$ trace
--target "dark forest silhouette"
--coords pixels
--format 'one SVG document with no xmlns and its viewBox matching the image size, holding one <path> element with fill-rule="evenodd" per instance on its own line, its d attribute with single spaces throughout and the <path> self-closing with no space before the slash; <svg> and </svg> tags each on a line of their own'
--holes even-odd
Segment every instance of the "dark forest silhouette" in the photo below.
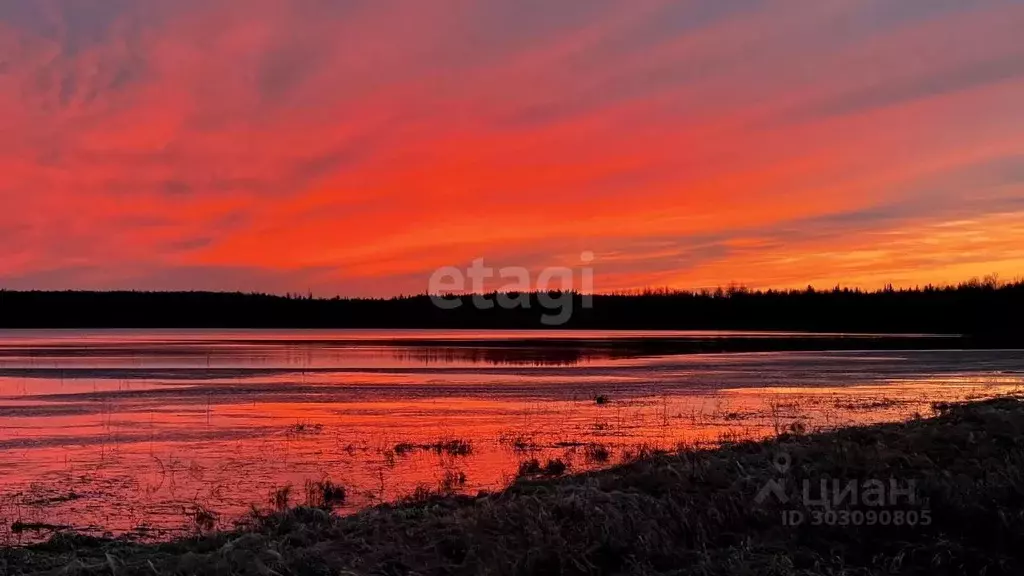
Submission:
<svg viewBox="0 0 1024 576">
<path fill-rule="evenodd" d="M 1005 341 L 1018 341 L 1024 310 L 1024 281 L 1004 284 L 991 280 L 965 282 L 957 286 L 869 291 L 850 289 L 783 291 L 753 291 L 739 287 L 697 292 L 651 290 L 625 294 L 594 295 L 591 308 L 584 308 L 581 294 L 572 294 L 572 313 L 568 322 L 555 328 L 584 329 L 704 329 L 963 334 Z M 123 328 L 136 327 L 195 328 L 546 328 L 539 318 L 552 312 L 538 299 L 543 296 L 550 306 L 551 295 L 528 294 L 530 307 L 477 309 L 468 296 L 461 296 L 464 304 L 454 310 L 439 309 L 427 295 L 376 299 L 314 298 L 310 296 L 208 292 L 78 291 L 0 291 L 0 328 Z M 555 299 L 570 295 L 554 293 Z"/>
</svg>

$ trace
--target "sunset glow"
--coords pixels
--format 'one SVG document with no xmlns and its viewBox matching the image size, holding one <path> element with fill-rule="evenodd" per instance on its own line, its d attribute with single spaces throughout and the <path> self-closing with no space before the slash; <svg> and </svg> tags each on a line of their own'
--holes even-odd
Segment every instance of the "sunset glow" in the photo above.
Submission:
<svg viewBox="0 0 1024 576">
<path fill-rule="evenodd" d="M 884 0 L 799 2 L 634 0 L 502 1 L 135 0 L 0 0 L 0 239 L 0 289 L 208 289 L 379 296 L 425 292 L 432 270 L 485 258 L 495 266 L 575 266 L 582 251 L 592 251 L 598 291 L 653 287 L 699 288 L 736 282 L 765 287 L 947 283 L 992 273 L 1011 279 L 1024 271 L 1024 4 L 1000 1 Z"/>
</svg>

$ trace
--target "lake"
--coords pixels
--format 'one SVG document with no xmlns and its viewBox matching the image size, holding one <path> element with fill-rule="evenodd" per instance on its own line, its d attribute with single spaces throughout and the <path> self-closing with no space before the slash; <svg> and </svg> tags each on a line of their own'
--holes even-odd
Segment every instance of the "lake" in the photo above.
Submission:
<svg viewBox="0 0 1024 576">
<path fill-rule="evenodd" d="M 0 544 L 42 539 L 52 527 L 72 527 L 82 532 L 159 539 L 193 531 L 198 510 L 211 512 L 215 526 L 227 528 L 254 506 L 265 508 L 290 485 L 290 503 L 302 503 L 307 483 L 328 479 L 347 488 L 343 513 L 429 491 L 468 493 L 499 489 L 513 481 L 524 462 L 560 459 L 571 473 L 612 465 L 653 452 L 865 423 L 931 416 L 935 402 L 982 398 L 1018 391 L 1024 381 L 1024 358 L 1019 351 L 960 350 L 955 339 L 925 336 L 815 335 L 778 333 L 579 331 L 226 331 L 0 331 Z"/>
</svg>

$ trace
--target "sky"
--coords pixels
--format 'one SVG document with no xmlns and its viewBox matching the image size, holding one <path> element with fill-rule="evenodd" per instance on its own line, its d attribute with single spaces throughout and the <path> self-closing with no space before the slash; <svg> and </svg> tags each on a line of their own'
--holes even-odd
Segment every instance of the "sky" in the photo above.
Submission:
<svg viewBox="0 0 1024 576">
<path fill-rule="evenodd" d="M 1007 0 L 432 0 L 0 0 L 0 287 L 15 289 L 203 289 L 378 296 L 426 292 L 431 273 L 444 266 L 522 266 L 536 278 L 546 266 L 593 267 L 597 292 L 652 287 L 697 288 L 739 283 L 754 287 L 907 285 L 951 282 L 994 273 L 1008 279 L 1024 274 L 1024 4 Z"/>
</svg>

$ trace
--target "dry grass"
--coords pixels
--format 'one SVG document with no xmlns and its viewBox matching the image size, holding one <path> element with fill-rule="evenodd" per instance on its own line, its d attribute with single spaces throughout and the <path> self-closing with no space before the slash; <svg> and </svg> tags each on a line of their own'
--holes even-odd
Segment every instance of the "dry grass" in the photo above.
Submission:
<svg viewBox="0 0 1024 576">
<path fill-rule="evenodd" d="M 150 546 L 60 534 L 42 545 L 0 551 L 0 574 L 115 574 L 119 576 L 165 574 L 242 575 L 414 574 L 418 575 L 643 574 L 756 575 L 1024 574 L 1024 403 L 1005 398 L 970 405 L 944 406 L 938 418 L 807 435 L 783 434 L 773 441 L 737 443 L 724 448 L 655 455 L 608 470 L 573 476 L 519 481 L 503 493 L 476 497 L 423 495 L 414 502 L 380 506 L 349 517 L 338 517 L 325 510 L 303 507 L 258 517 L 250 528 Z M 813 512 L 800 495 L 801 482 L 822 479 L 864 482 L 875 479 L 916 482 L 916 509 L 930 511 L 930 525 L 783 526 L 783 511 Z M 758 492 L 770 481 L 780 482 L 789 501 L 757 500 Z"/>
</svg>

